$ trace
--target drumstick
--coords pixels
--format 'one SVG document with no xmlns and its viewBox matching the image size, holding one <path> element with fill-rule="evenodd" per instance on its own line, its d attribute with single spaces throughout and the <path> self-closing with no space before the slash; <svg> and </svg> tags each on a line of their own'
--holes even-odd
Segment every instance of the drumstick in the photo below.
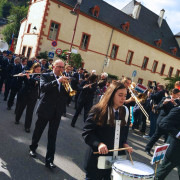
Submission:
<svg viewBox="0 0 180 180">
<path fill-rule="evenodd" d="M 108 152 L 112 152 L 117 151 L 127 150 L 133 147 L 126 147 L 128 148 L 124 148 L 116 149 L 108 150 Z M 99 154 L 99 152 L 93 152 L 93 154 Z"/>
<path fill-rule="evenodd" d="M 133 162 L 131 154 L 129 152 L 129 155 L 132 165 L 134 165 Z"/>
</svg>

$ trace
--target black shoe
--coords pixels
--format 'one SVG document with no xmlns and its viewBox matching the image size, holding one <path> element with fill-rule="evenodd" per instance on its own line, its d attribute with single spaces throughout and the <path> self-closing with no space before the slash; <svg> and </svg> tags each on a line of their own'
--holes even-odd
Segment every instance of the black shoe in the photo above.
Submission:
<svg viewBox="0 0 180 180">
<path fill-rule="evenodd" d="M 36 157 L 36 151 L 29 150 L 29 155 L 34 158 Z"/>
<path fill-rule="evenodd" d="M 46 162 L 45 166 L 50 169 L 53 169 L 57 167 L 52 163 L 50 162 Z"/>
<path fill-rule="evenodd" d="M 7 107 L 7 110 L 11 110 L 11 107 Z"/>
<path fill-rule="evenodd" d="M 30 133 L 30 129 L 29 128 L 25 128 L 25 132 Z"/>
<path fill-rule="evenodd" d="M 146 154 L 152 157 L 153 156 L 150 151 L 150 150 L 145 149 Z"/>
<path fill-rule="evenodd" d="M 71 126 L 74 127 L 75 127 L 75 124 L 71 122 Z"/>
<path fill-rule="evenodd" d="M 19 124 L 19 121 L 15 121 L 15 124 Z"/>
</svg>

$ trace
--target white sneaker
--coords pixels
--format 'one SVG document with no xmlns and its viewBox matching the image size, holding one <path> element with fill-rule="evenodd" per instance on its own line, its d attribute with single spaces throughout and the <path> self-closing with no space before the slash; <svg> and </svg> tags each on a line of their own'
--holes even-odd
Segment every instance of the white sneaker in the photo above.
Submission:
<svg viewBox="0 0 180 180">
<path fill-rule="evenodd" d="M 143 138 L 150 140 L 150 136 L 148 135 L 143 135 Z"/>
</svg>

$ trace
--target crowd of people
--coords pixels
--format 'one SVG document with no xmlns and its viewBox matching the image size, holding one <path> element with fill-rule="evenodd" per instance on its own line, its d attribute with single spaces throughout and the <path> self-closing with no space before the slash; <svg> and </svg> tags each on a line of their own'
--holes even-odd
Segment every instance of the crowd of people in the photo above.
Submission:
<svg viewBox="0 0 180 180">
<path fill-rule="evenodd" d="M 32 158 L 37 156 L 36 150 L 42 134 L 48 123 L 49 125 L 48 134 L 47 151 L 45 161 L 45 166 L 51 169 L 57 167 L 53 164 L 54 159 L 56 139 L 58 129 L 60 122 L 62 116 L 66 116 L 67 108 L 73 100 L 75 112 L 70 125 L 74 128 L 79 115 L 84 109 L 84 114 L 83 119 L 84 123 L 84 127 L 82 135 L 85 141 L 89 146 L 85 160 L 86 180 L 93 180 L 110 179 L 111 169 L 98 169 L 97 165 L 100 155 L 120 156 L 125 154 L 125 150 L 118 153 L 108 153 L 108 149 L 126 148 L 129 153 L 133 152 L 133 148 L 129 148 L 128 141 L 128 133 L 130 128 L 136 133 L 150 140 L 145 148 L 145 152 L 152 157 L 151 150 L 153 146 L 161 136 L 164 136 L 164 141 L 170 144 L 167 154 L 162 164 L 157 173 L 156 180 L 163 180 L 174 167 L 178 167 L 180 178 L 180 157 L 178 152 L 180 149 L 180 125 L 179 121 L 180 109 L 180 81 L 176 82 L 173 90 L 167 91 L 163 85 L 154 83 L 154 86 L 148 88 L 145 92 L 141 93 L 133 88 L 137 85 L 128 77 L 124 77 L 119 80 L 113 80 L 108 78 L 108 74 L 104 72 L 99 75 L 93 70 L 89 72 L 83 68 L 77 69 L 69 64 L 65 64 L 61 59 L 54 61 L 52 60 L 32 58 L 31 59 L 5 51 L 0 54 L 0 92 L 4 94 L 4 101 L 7 101 L 7 110 L 11 110 L 16 96 L 17 96 L 15 107 L 15 124 L 18 124 L 26 107 L 25 121 L 24 125 L 26 133 L 30 133 L 34 109 L 37 102 L 37 119 L 32 137 L 32 142 L 29 148 L 29 154 Z M 150 129 L 148 133 L 147 129 L 147 119 L 146 112 L 148 115 L 150 123 Z M 95 151 L 99 152 L 99 155 L 93 155 Z M 139 106 L 139 102 L 142 105 L 143 109 Z M 120 133 L 116 133 L 119 127 Z M 136 100 L 131 94 L 137 97 Z M 3 93 L 3 83 L 5 88 Z"/>
</svg>

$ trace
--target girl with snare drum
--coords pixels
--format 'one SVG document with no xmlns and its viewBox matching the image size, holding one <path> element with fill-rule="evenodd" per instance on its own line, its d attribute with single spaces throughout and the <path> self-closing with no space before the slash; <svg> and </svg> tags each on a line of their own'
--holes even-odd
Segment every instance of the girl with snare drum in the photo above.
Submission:
<svg viewBox="0 0 180 180">
<path fill-rule="evenodd" d="M 125 155 L 125 151 L 107 152 L 111 149 L 126 148 L 130 146 L 127 143 L 127 123 L 129 112 L 127 108 L 123 104 L 126 99 L 127 91 L 124 84 L 117 82 L 113 82 L 108 88 L 106 92 L 103 97 L 97 105 L 93 106 L 85 122 L 84 131 L 82 135 L 86 142 L 89 146 L 86 155 L 85 165 L 86 175 L 86 180 L 110 180 L 111 168 L 107 168 L 105 165 L 102 169 L 102 162 L 100 162 L 103 158 L 105 163 L 110 157 L 114 157 L 111 159 L 115 159 L 121 155 Z M 127 150 L 130 154 L 134 150 L 131 148 Z M 92 154 L 98 150 L 99 154 Z"/>
</svg>

